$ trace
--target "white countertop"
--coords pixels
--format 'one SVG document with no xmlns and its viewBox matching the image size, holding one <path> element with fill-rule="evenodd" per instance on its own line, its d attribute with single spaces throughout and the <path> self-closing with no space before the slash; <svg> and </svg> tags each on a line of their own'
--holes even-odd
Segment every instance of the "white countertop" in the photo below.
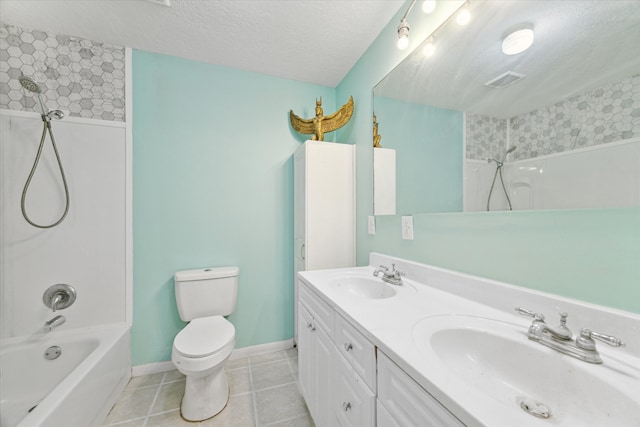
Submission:
<svg viewBox="0 0 640 427">
<path fill-rule="evenodd" d="M 527 415 L 518 408 L 510 415 L 509 411 L 492 410 L 487 404 L 492 402 L 478 395 L 462 381 L 445 372 L 434 372 L 434 367 L 414 340 L 414 327 L 420 320 L 430 317 L 447 315 L 472 316 L 506 322 L 522 335 L 522 340 L 532 346 L 538 346 L 567 360 L 579 372 L 585 369 L 594 370 L 605 376 L 620 375 L 624 391 L 636 393 L 633 399 L 640 400 L 640 316 L 476 277 L 466 275 L 373 253 L 369 264 L 376 265 L 395 263 L 397 269 L 407 274 L 394 297 L 381 299 L 363 299 L 343 291 L 333 285 L 336 278 L 348 275 L 373 278 L 373 266 L 342 269 L 300 272 L 299 276 L 319 296 L 326 301 L 340 314 L 346 318 L 416 381 L 468 426 L 490 426 L 527 425 L 536 426 L 565 425 L 558 419 L 541 420 Z M 583 327 L 617 335 L 628 344 L 624 349 L 610 348 L 603 343 L 598 344 L 604 363 L 600 365 L 589 364 L 551 350 L 527 339 L 526 333 L 532 319 L 517 315 L 513 309 L 518 306 L 545 313 L 549 324 L 557 324 L 556 311 L 565 311 L 569 313 L 567 325 L 576 333 Z"/>
</svg>

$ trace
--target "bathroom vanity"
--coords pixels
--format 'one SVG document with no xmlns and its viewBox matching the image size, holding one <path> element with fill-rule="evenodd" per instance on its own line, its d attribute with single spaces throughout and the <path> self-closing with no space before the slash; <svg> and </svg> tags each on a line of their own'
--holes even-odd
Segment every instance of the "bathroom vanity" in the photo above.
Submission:
<svg viewBox="0 0 640 427">
<path fill-rule="evenodd" d="M 297 279 L 298 297 L 297 317 L 299 365 L 299 386 L 317 427 L 334 426 L 422 427 L 427 426 L 562 426 L 595 425 L 640 426 L 640 319 L 638 315 L 373 253 L 368 267 L 299 272 Z M 615 348 L 598 341 L 596 347 L 602 359 L 602 364 L 585 362 L 528 338 L 527 333 L 534 319 L 517 314 L 516 306 L 546 315 L 545 326 L 554 331 L 560 322 L 559 311 L 568 313 L 566 324 L 575 338 L 583 328 L 618 336 L 627 345 Z M 401 286 L 382 282 L 379 266 L 392 267 L 404 273 Z"/>
</svg>

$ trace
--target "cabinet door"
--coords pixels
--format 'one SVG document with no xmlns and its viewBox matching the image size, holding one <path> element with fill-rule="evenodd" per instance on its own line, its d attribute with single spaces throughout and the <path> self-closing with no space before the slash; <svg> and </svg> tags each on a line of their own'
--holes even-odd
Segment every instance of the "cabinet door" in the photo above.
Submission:
<svg viewBox="0 0 640 427">
<path fill-rule="evenodd" d="M 331 427 L 335 426 L 335 422 L 332 409 L 333 377 L 332 361 L 334 353 L 334 346 L 328 334 L 321 328 L 317 328 L 313 333 L 315 348 L 314 354 L 315 358 L 314 375 L 315 373 L 316 396 L 314 404 L 315 408 L 315 413 L 314 420 L 317 427 Z"/>
<path fill-rule="evenodd" d="M 302 304 L 298 304 L 298 343 L 298 379 L 299 387 L 310 411 L 313 411 L 313 394 L 314 386 L 313 382 L 315 378 L 314 373 L 315 369 L 313 365 L 314 356 L 313 341 L 313 319 Z"/>
</svg>

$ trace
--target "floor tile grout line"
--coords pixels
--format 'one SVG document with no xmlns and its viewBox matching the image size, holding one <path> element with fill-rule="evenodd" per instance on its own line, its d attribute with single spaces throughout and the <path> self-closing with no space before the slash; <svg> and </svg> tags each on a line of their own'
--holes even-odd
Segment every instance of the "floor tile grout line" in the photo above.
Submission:
<svg viewBox="0 0 640 427">
<path fill-rule="evenodd" d="M 132 421 L 137 421 L 146 419 L 145 418 L 145 416 L 141 416 L 143 417 L 137 417 L 130 419 L 120 421 L 114 422 L 116 423 L 105 424 L 104 427 L 116 427 Z"/>
<path fill-rule="evenodd" d="M 251 391 L 253 408 L 254 414 L 254 424 L 256 427 L 259 426 L 258 418 L 257 397 L 255 391 L 253 382 L 253 378 L 250 358 L 248 356 L 247 361 L 249 371 L 250 387 Z"/>
<path fill-rule="evenodd" d="M 294 378 L 294 381 L 292 381 L 284 383 L 266 387 L 255 390 L 253 391 L 263 392 L 261 391 L 266 391 L 281 387 L 286 386 L 293 384 L 297 384 L 297 383 Z"/>
<path fill-rule="evenodd" d="M 307 414 L 302 414 L 283 419 L 266 424 L 264 426 L 260 426 L 263 427 L 276 426 L 284 422 L 292 421 L 301 418 L 308 418 Z"/>
<path fill-rule="evenodd" d="M 165 372 L 162 378 L 160 385 L 159 385 L 153 400 L 152 401 L 150 407 L 149 407 L 144 421 L 142 427 L 146 427 L 147 424 L 152 411 L 155 404 L 162 388 L 162 385 L 167 374 Z"/>
</svg>

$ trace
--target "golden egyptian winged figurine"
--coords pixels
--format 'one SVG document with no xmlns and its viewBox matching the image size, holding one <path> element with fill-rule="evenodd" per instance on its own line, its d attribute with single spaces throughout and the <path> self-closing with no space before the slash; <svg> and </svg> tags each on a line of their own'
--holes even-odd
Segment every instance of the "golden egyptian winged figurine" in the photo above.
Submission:
<svg viewBox="0 0 640 427">
<path fill-rule="evenodd" d="M 380 133 L 378 135 L 378 130 L 379 124 L 378 124 L 376 115 L 374 113 L 373 118 L 373 147 L 380 148 L 382 147 L 380 143 L 381 137 Z"/>
<path fill-rule="evenodd" d="M 292 127 L 297 131 L 304 134 L 313 134 L 312 140 L 323 141 L 324 133 L 335 131 L 345 125 L 350 119 L 353 113 L 354 101 L 351 95 L 349 101 L 334 113 L 328 116 L 323 116 L 322 102 L 322 98 L 318 101 L 316 98 L 315 117 L 311 119 L 304 119 L 298 116 L 290 109 L 290 119 Z"/>
</svg>

